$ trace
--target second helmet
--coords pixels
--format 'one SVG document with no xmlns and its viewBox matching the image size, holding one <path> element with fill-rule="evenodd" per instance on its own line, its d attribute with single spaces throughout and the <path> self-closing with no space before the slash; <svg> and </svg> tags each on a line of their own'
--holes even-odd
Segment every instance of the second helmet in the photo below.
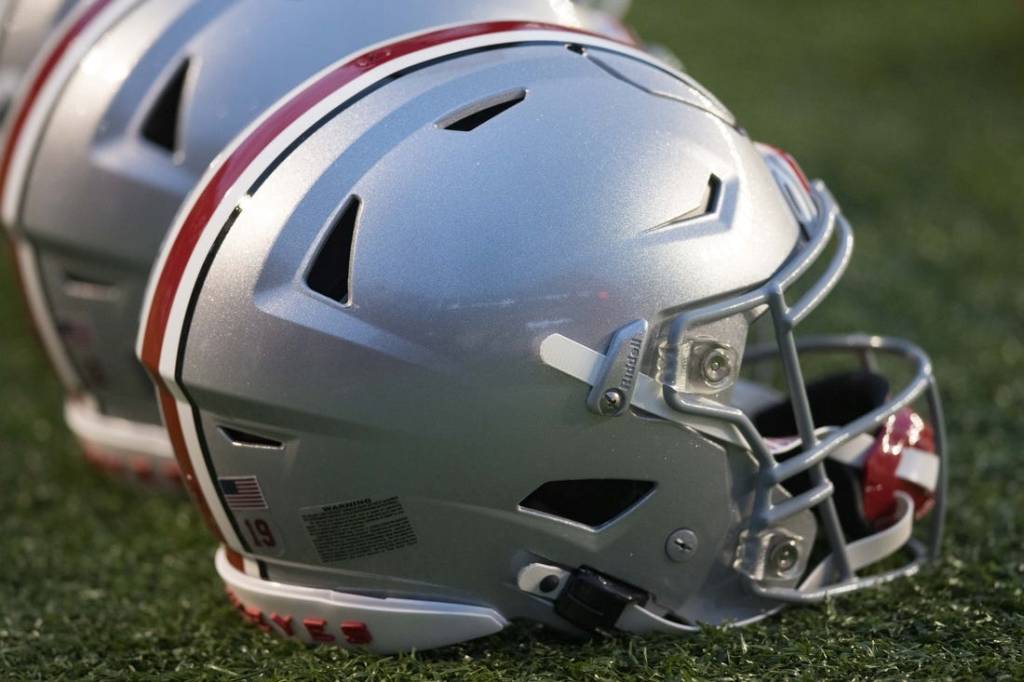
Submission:
<svg viewBox="0 0 1024 682">
<path fill-rule="evenodd" d="M 151 480 L 169 480 L 178 476 L 150 383 L 132 350 L 145 281 L 156 252 L 178 206 L 216 154 L 272 103 L 340 57 L 388 38 L 446 23 L 528 19 L 627 35 L 618 23 L 572 4 L 533 0 L 507 2 L 403 0 L 388 7 L 366 0 L 307 0 L 299 5 L 288 0 L 96 0 L 78 3 L 30 71 L 6 128 L 9 136 L 2 157 L 2 217 L 14 241 L 21 278 L 34 322 L 66 390 L 65 418 L 91 460 L 103 467 Z"/>
</svg>

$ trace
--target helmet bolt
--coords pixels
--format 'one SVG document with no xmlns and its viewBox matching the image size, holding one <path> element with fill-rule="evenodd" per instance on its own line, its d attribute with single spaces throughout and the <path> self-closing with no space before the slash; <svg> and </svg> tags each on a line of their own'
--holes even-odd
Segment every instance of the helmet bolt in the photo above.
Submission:
<svg viewBox="0 0 1024 682">
<path fill-rule="evenodd" d="M 698 538 L 695 532 L 689 529 L 681 529 L 672 533 L 668 538 L 666 542 L 666 553 L 671 560 L 678 562 L 686 561 L 696 554 L 699 545 Z"/>
<path fill-rule="evenodd" d="M 784 576 L 796 567 L 799 559 L 800 551 L 796 540 L 790 538 L 786 538 L 775 544 L 770 551 L 768 558 L 769 568 L 776 575 L 781 577 Z"/>
<path fill-rule="evenodd" d="M 625 400 L 623 393 L 617 389 L 610 389 L 603 394 L 600 404 L 601 410 L 604 414 L 617 414 L 623 408 Z"/>
<path fill-rule="evenodd" d="M 731 375 L 733 370 L 732 361 L 728 352 L 722 348 L 713 348 L 706 353 L 701 362 L 701 369 L 704 380 L 708 385 L 713 387 L 723 384 Z"/>
<path fill-rule="evenodd" d="M 556 575 L 549 575 L 540 580 L 539 587 L 540 591 L 546 593 L 550 593 L 557 589 L 561 581 Z"/>
</svg>

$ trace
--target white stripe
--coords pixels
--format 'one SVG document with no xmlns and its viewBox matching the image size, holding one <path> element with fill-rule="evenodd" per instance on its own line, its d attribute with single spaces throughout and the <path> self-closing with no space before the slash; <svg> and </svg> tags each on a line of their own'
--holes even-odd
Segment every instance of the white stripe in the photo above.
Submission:
<svg viewBox="0 0 1024 682">
<path fill-rule="evenodd" d="M 239 553 L 244 551 L 241 543 L 219 500 L 218 492 L 202 457 L 199 441 L 192 415 L 192 409 L 177 386 L 168 381 L 168 387 L 174 399 L 183 438 L 197 481 L 208 508 L 227 545 Z"/>
</svg>

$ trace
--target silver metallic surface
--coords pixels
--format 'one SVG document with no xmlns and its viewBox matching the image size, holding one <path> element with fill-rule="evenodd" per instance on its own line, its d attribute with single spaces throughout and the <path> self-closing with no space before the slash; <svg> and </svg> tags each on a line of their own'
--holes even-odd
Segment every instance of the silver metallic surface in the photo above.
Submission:
<svg viewBox="0 0 1024 682">
<path fill-rule="evenodd" d="M 382 82 L 322 120 L 276 160 L 242 199 L 222 206 L 228 222 L 208 225 L 201 278 L 173 295 L 189 304 L 166 379 L 181 389 L 210 478 L 256 477 L 268 508 L 242 511 L 210 498 L 239 537 L 227 540 L 272 582 L 356 593 L 487 605 L 509 619 L 527 618 L 572 631 L 551 606 L 570 571 L 582 566 L 651 594 L 644 608 L 622 612 L 638 630 L 693 631 L 697 624 L 745 623 L 772 613 L 789 601 L 805 601 L 877 581 L 855 578 L 822 464 L 828 452 L 922 394 L 918 380 L 879 410 L 816 439 L 792 331 L 835 285 L 849 260 L 853 237 L 823 186 L 817 186 L 818 220 L 802 226 L 759 152 L 722 107 L 686 79 L 608 48 L 540 41 L 441 59 Z M 778 349 L 798 414 L 804 450 L 780 464 L 745 413 L 727 405 L 733 386 L 685 394 L 678 385 L 694 373 L 720 379 L 723 355 L 736 374 L 750 321 L 768 312 L 776 326 Z M 389 500 L 399 505 L 416 543 L 339 558 L 325 554 L 307 518 L 344 504 Z M 648 493 L 600 524 L 521 507 L 522 501 L 549 482 L 613 480 L 654 484 Z M 611 420 L 584 408 L 591 386 L 600 399 L 621 388 L 624 351 L 637 333 L 615 333 L 639 318 L 651 323 L 652 343 L 636 364 L 671 420 L 637 408 Z M 361 202 L 350 245 L 336 265 L 349 279 L 343 303 L 307 285 L 354 196 Z M 553 339 L 576 344 L 595 364 L 579 381 L 541 362 L 541 348 Z M 811 549 L 823 534 L 840 574 L 804 591 L 799 584 Z M 822 278 L 790 308 L 784 292 L 821 255 L 833 235 L 840 243 Z M 468 131 L 450 128 L 463 112 L 478 112 L 513 91 L 525 97 Z M 834 344 L 860 353 L 870 348 L 922 359 L 912 347 L 878 339 L 843 338 Z M 243 527 L 266 520 L 288 544 L 271 551 L 247 539 Z M 683 527 L 700 540 L 685 562 L 672 559 L 672 535 Z M 281 448 L 246 447 L 221 436 L 227 430 L 279 441 Z M 808 492 L 792 495 L 779 484 L 806 470 L 814 483 Z M 720 191 L 703 216 L 692 212 L 717 179 Z M 682 362 L 679 352 L 694 340 L 714 342 L 703 351 Z M 707 424 L 730 426 L 739 439 L 720 438 Z M 773 557 L 775 537 L 793 543 Z M 917 374 L 930 380 L 926 359 Z"/>
<path fill-rule="evenodd" d="M 271 104 L 319 70 L 350 53 L 387 38 L 443 24 L 520 18 L 574 25 L 578 20 L 572 4 L 539 0 L 505 2 L 401 0 L 384 8 L 378 1 L 360 0 L 150 0 L 143 2 L 94 44 L 52 109 L 43 139 L 36 150 L 16 229 L 28 239 L 37 258 L 50 311 L 80 379 L 81 387 L 102 415 L 152 425 L 160 422 L 151 384 L 134 357 L 133 344 L 147 274 L 179 204 L 220 150 Z M 142 132 L 149 112 L 186 62 L 188 67 L 175 133 L 176 149 L 166 149 L 147 140 Z M 35 6 L 57 5 L 49 0 L 32 0 Z"/>
<path fill-rule="evenodd" d="M 257 475 L 264 484 L 272 520 L 292 542 L 281 559 L 249 547 L 275 581 L 395 595 L 414 594 L 496 605 L 507 617 L 526 617 L 567 628 L 549 607 L 509 585 L 509 567 L 539 558 L 563 566 L 588 565 L 656 594 L 659 605 L 694 623 L 747 619 L 778 607 L 742 590 L 742 577 L 731 568 L 735 541 L 750 510 L 756 465 L 747 455 L 682 427 L 633 413 L 611 420 L 580 409 L 585 396 L 575 382 L 538 362 L 539 343 L 556 330 L 600 349 L 608 346 L 611 331 L 639 318 L 660 323 L 676 314 L 681 301 L 696 301 L 756 286 L 778 270 L 795 246 L 800 229 L 753 144 L 718 115 L 683 101 L 697 97 L 687 81 L 603 49 L 575 52 L 554 44 L 521 46 L 460 57 L 409 74 L 369 93 L 308 136 L 246 201 L 211 263 L 191 318 L 184 354 L 183 383 L 198 410 L 215 476 Z M 342 562 L 322 562 L 308 538 L 299 509 L 354 499 L 399 497 L 418 535 L 418 546 Z M 620 518 L 596 530 L 567 520 L 520 511 L 519 502 L 546 482 L 581 478 L 655 481 L 655 491 Z M 347 306 L 309 290 L 304 277 L 351 195 L 363 201 L 354 241 Z M 513 87 L 527 91 L 525 100 L 471 132 L 448 131 L 434 123 Z M 666 230 L 647 230 L 689 210 L 705 192 L 712 173 L 723 182 L 717 211 Z M 665 538 L 682 523 L 707 540 L 685 565 L 665 555 Z M 223 424 L 284 442 L 283 453 L 238 448 L 216 435 Z M 657 81 L 672 97 L 656 95 L 593 64 L 594 55 L 639 82 Z M 792 524 L 799 534 L 814 537 L 810 514 Z"/>
<path fill-rule="evenodd" d="M 0 68 L 0 122 L 5 115 L 11 100 L 16 94 L 23 75 L 34 57 L 44 43 L 48 34 L 77 0 L 4 0 L 0 5 Z"/>
</svg>

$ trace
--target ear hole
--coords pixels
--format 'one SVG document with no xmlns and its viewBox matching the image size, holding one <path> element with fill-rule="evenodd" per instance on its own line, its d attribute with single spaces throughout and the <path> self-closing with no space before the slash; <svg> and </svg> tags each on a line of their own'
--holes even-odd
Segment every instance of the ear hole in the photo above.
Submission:
<svg viewBox="0 0 1024 682">
<path fill-rule="evenodd" d="M 173 154 L 179 150 L 180 117 L 185 87 L 191 61 L 186 59 L 178 68 L 167 82 L 142 125 L 142 136 L 151 143 Z"/>
<path fill-rule="evenodd" d="M 219 426 L 220 433 L 233 445 L 244 447 L 270 449 L 283 449 L 283 443 L 279 441 L 231 427 L 223 426 Z"/>
<path fill-rule="evenodd" d="M 354 237 L 361 211 L 361 201 L 357 196 L 352 196 L 341 211 L 330 232 L 314 261 L 307 276 L 307 285 L 314 291 L 342 303 L 347 303 L 350 295 L 350 286 L 351 264 Z"/>
<path fill-rule="evenodd" d="M 466 132 L 472 131 L 524 101 L 527 95 L 526 90 L 519 89 L 490 97 L 459 110 L 438 122 L 437 126 L 447 130 Z"/>
<path fill-rule="evenodd" d="M 602 526 L 622 516 L 650 494 L 655 489 L 655 483 L 646 481 L 611 479 L 556 480 L 543 484 L 529 495 L 520 503 L 520 507 L 592 527 Z"/>
</svg>

